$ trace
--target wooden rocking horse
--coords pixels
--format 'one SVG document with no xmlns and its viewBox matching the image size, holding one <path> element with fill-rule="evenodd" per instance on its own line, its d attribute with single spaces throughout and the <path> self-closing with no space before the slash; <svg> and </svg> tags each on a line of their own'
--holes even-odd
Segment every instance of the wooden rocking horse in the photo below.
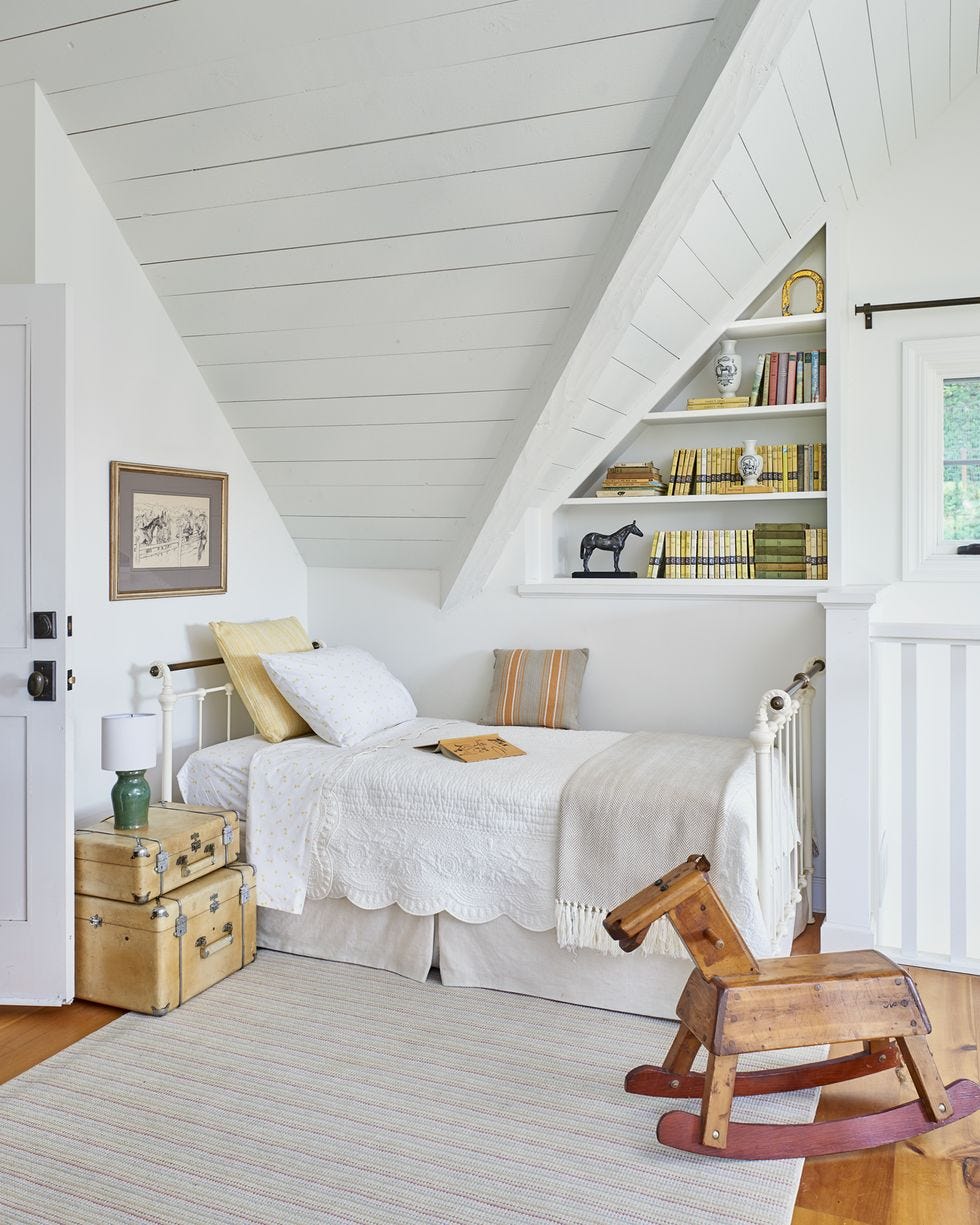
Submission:
<svg viewBox="0 0 980 1225">
<path fill-rule="evenodd" d="M 666 914 L 696 963 L 676 1008 L 681 1024 L 662 1066 L 642 1065 L 627 1073 L 626 1091 L 665 1098 L 702 1098 L 700 1116 L 673 1110 L 660 1117 L 656 1135 L 662 1144 L 687 1151 L 743 1159 L 792 1158 L 860 1150 L 906 1139 L 962 1119 L 980 1108 L 980 1085 L 963 1078 L 944 1087 L 926 1039 L 931 1027 L 912 979 L 897 965 L 873 950 L 755 960 L 709 881 L 709 863 L 702 855 L 692 857 L 608 914 L 605 930 L 627 953 L 639 947 L 655 920 Z M 897 1067 L 905 1062 L 919 1099 L 885 1111 L 835 1121 L 789 1125 L 729 1123 L 733 1097 L 822 1086 Z M 739 1056 L 746 1053 L 861 1040 L 863 1051 L 842 1057 L 783 1069 L 735 1074 Z M 690 1071 L 701 1045 L 709 1052 L 705 1074 Z"/>
</svg>

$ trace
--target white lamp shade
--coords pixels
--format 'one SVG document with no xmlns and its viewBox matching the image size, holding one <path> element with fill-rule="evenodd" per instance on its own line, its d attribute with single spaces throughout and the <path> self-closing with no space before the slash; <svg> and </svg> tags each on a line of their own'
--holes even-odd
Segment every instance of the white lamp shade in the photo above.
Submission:
<svg viewBox="0 0 980 1225">
<path fill-rule="evenodd" d="M 107 771 L 133 771 L 147 769 L 155 765 L 157 758 L 157 716 L 153 714 L 118 714 L 101 717 L 102 768 Z"/>
</svg>

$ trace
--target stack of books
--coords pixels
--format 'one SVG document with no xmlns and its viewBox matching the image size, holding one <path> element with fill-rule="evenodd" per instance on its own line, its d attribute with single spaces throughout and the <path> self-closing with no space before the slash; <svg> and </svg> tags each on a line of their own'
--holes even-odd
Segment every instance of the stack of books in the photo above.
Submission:
<svg viewBox="0 0 980 1225">
<path fill-rule="evenodd" d="M 804 523 L 756 523 L 754 531 L 755 555 L 755 577 L 762 579 L 806 579 L 807 575 L 805 534 L 811 527 Z"/>
<path fill-rule="evenodd" d="M 754 549 L 753 532 L 749 529 L 697 529 L 654 532 L 647 578 L 684 579 L 745 579 L 754 577 Z"/>
<path fill-rule="evenodd" d="M 665 493 L 671 496 L 704 495 L 733 492 L 729 486 L 742 486 L 737 465 L 742 453 L 742 447 L 711 447 L 674 450 Z M 763 462 L 763 468 L 757 485 L 771 491 L 788 492 L 813 492 L 826 490 L 826 443 L 806 443 L 802 444 L 757 444 L 757 451 Z"/>
<path fill-rule="evenodd" d="M 666 486 L 662 479 L 659 468 L 651 461 L 630 463 L 619 463 L 609 468 L 600 487 L 596 492 L 596 496 L 602 498 L 616 497 L 661 496 L 666 492 Z"/>
<path fill-rule="evenodd" d="M 654 532 L 647 572 L 648 579 L 827 579 L 827 530 L 800 523 L 758 523 L 754 529 L 685 529 Z"/>
<path fill-rule="evenodd" d="M 687 409 L 691 411 L 698 411 L 716 409 L 727 409 L 746 408 L 750 406 L 750 396 L 734 396 L 724 397 L 718 396 L 716 397 L 688 398 Z"/>
<path fill-rule="evenodd" d="M 759 484 L 774 491 L 787 492 L 808 492 L 827 491 L 827 449 L 825 443 L 807 443 L 803 444 L 757 444 L 757 451 L 763 462 L 763 468 L 759 478 Z"/>
<path fill-rule="evenodd" d="M 804 553 L 807 579 L 827 580 L 828 576 L 828 566 L 827 528 L 810 529 L 805 530 L 805 549 Z"/>
<path fill-rule="evenodd" d="M 758 356 L 749 402 L 752 406 L 807 404 L 825 402 L 827 382 L 826 350 L 762 353 Z"/>
</svg>

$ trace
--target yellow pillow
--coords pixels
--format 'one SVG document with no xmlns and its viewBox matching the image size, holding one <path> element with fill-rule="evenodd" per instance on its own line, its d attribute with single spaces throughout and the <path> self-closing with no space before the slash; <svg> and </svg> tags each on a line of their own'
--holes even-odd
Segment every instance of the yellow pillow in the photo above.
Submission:
<svg viewBox="0 0 980 1225">
<path fill-rule="evenodd" d="M 247 623 L 211 622 L 210 626 L 233 683 L 259 733 L 267 740 L 274 743 L 307 734 L 311 729 L 282 696 L 269 677 L 258 657 L 260 653 L 300 652 L 312 650 L 312 644 L 303 626 L 296 617 Z"/>
</svg>

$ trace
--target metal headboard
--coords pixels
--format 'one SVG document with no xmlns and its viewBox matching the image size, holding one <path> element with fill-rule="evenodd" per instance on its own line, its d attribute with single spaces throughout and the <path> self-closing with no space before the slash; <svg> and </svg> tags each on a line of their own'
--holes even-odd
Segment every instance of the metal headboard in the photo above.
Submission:
<svg viewBox="0 0 980 1225">
<path fill-rule="evenodd" d="M 149 672 L 152 677 L 161 679 L 161 689 L 158 698 L 162 714 L 162 747 L 161 802 L 167 803 L 172 801 L 173 780 L 173 713 L 178 701 L 193 698 L 198 701 L 197 748 L 202 749 L 204 731 L 203 706 L 207 695 L 224 692 L 226 700 L 225 739 L 231 740 L 231 701 L 236 689 L 231 682 L 209 688 L 204 687 L 178 692 L 172 687 L 171 676 L 174 672 L 224 665 L 225 661 L 220 657 L 206 659 L 183 661 L 168 664 L 158 661 L 151 665 Z M 321 643 L 313 640 L 312 649 L 320 649 Z"/>
</svg>

